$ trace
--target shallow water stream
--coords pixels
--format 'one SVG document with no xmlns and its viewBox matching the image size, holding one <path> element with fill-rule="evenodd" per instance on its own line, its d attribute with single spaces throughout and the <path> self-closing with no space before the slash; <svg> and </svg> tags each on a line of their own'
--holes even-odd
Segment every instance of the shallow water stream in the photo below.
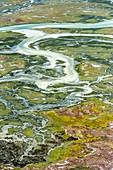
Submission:
<svg viewBox="0 0 113 170">
<path fill-rule="evenodd" d="M 72 107 L 90 100 L 98 100 L 112 108 L 113 104 L 113 20 L 113 10 L 112 1 L 108 0 L 98 1 L 89 0 L 61 1 L 25 1 L 18 0 L 17 4 L 11 0 L 5 0 L 2 2 L 1 13 L 1 24 L 0 33 L 1 37 L 0 68 L 0 90 L 1 94 L 0 99 L 0 128 L 1 151 L 2 153 L 7 142 L 9 150 L 14 147 L 16 148 L 14 152 L 16 158 L 6 152 L 1 159 L 1 163 L 11 164 L 17 166 L 25 166 L 26 164 L 46 161 L 45 157 L 55 148 L 61 145 L 63 141 L 56 137 L 56 132 L 50 130 L 46 127 L 48 123 L 48 117 L 41 115 L 40 111 L 44 111 Z M 40 148 L 39 158 L 35 158 L 35 152 L 36 147 Z M 12 141 L 15 146 L 11 146 Z M 20 148 L 20 153 L 17 153 Z"/>
</svg>

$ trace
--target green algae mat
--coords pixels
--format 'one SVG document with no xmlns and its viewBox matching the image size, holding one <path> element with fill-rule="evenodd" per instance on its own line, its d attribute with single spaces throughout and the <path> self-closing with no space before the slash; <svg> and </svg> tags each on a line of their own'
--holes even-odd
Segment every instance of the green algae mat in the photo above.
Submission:
<svg viewBox="0 0 113 170">
<path fill-rule="evenodd" d="M 113 170 L 113 50 L 112 46 L 113 42 L 113 9 L 112 0 L 87 0 L 89 1 L 81 0 L 28 0 L 2 0 L 0 10 L 1 17 L 0 18 L 0 49 L 0 132 L 0 169 L 3 170 L 90 170 Z"/>
</svg>

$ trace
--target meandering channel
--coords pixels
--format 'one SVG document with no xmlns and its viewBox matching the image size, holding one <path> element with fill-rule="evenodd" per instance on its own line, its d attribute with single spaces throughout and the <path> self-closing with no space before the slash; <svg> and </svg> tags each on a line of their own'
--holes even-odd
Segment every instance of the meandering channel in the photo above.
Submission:
<svg viewBox="0 0 113 170">
<path fill-rule="evenodd" d="M 36 80 L 36 76 L 34 80 L 28 77 L 15 77 L 11 78 L 9 77 L 5 78 L 5 77 L 0 79 L 1 82 L 14 81 L 33 81 L 40 89 L 49 90 L 50 90 L 49 86 L 53 86 L 60 83 L 68 84 L 70 83 L 74 85 L 76 84 L 83 83 L 79 81 L 79 75 L 80 74 L 75 71 L 73 63 L 73 59 L 68 56 L 64 55 L 63 54 L 50 51 L 40 50 L 40 46 L 39 48 L 33 47 L 35 48 L 31 48 L 30 45 L 37 41 L 37 42 L 41 40 L 46 39 L 52 38 L 55 39 L 61 37 L 94 37 L 98 37 L 113 38 L 113 35 L 95 34 L 80 34 L 72 33 L 50 34 L 46 34 L 45 32 L 37 30 L 35 29 L 48 28 L 70 28 L 89 29 L 106 28 L 113 27 L 113 20 L 107 20 L 99 23 L 89 24 L 82 24 L 78 23 L 72 24 L 74 23 L 62 24 L 57 23 L 49 24 L 32 24 L 18 25 L 0 28 L 0 32 L 10 32 L 8 31 L 17 32 L 23 34 L 27 37 L 27 38 L 17 45 L 16 49 L 12 52 L 17 53 L 18 53 L 26 55 L 32 55 L 30 56 L 36 55 L 37 57 L 40 56 L 45 56 L 49 62 L 49 66 L 45 66 L 50 69 L 54 69 L 57 65 L 57 61 L 61 61 L 64 63 L 60 65 L 63 67 L 64 76 L 55 78 L 53 77 L 48 77 L 48 79 L 42 79 Z M 78 87 L 84 89 L 84 94 L 86 94 L 92 92 L 92 90 L 89 86 L 89 82 L 86 82 L 88 88 L 84 87 Z M 83 95 L 83 92 L 80 94 Z"/>
</svg>

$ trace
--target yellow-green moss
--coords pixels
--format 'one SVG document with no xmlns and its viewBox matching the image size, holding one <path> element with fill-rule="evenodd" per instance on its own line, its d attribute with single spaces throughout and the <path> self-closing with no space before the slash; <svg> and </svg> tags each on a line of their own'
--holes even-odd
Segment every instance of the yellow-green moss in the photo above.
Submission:
<svg viewBox="0 0 113 170">
<path fill-rule="evenodd" d="M 35 136 L 34 132 L 32 128 L 33 127 L 29 127 L 23 130 L 23 134 L 27 137 L 31 138 Z"/>
<path fill-rule="evenodd" d="M 20 59 L 15 60 L 11 61 L 10 60 L 6 62 L 3 63 L 2 66 L 3 67 L 0 72 L 0 76 L 4 76 L 10 72 L 16 69 L 20 69 L 25 67 L 25 61 Z"/>
<path fill-rule="evenodd" d="M 17 128 L 10 128 L 9 127 L 8 132 L 9 135 L 14 134 L 14 133 L 19 131 L 19 129 Z"/>
<path fill-rule="evenodd" d="M 65 142 L 62 146 L 57 148 L 50 152 L 50 154 L 48 158 L 47 157 L 47 162 L 52 163 L 50 162 L 54 163 L 53 162 L 55 163 L 56 162 L 62 161 L 69 157 L 73 157 L 76 158 L 85 156 L 89 151 L 89 149 L 83 144 L 78 143 L 74 142 L 70 141 L 72 142 Z"/>
<path fill-rule="evenodd" d="M 46 170 L 44 169 L 48 166 L 47 162 L 40 162 L 38 163 L 37 163 L 29 165 L 26 166 L 25 169 L 23 168 L 23 170 L 27 170 L 26 169 L 27 168 L 29 170 Z"/>
<path fill-rule="evenodd" d="M 78 68 L 78 71 L 80 75 L 80 79 L 83 80 L 93 81 L 97 79 L 98 77 L 102 75 L 106 75 L 106 69 L 109 67 L 106 65 L 95 62 L 89 61 L 81 61 L 81 63 Z"/>
<path fill-rule="evenodd" d="M 44 112 L 44 114 L 49 120 L 49 121 L 47 125 L 48 127 L 52 126 L 51 127 L 55 128 L 55 127 L 59 129 L 63 127 L 64 126 L 74 125 L 77 126 L 82 126 L 95 129 L 100 129 L 104 128 L 108 126 L 108 122 L 113 120 L 113 114 L 108 114 L 108 112 L 102 112 L 102 107 L 101 105 L 99 106 L 93 106 L 90 110 L 90 114 L 84 115 L 82 117 L 75 117 L 64 115 L 59 115 L 54 111 L 52 111 Z M 74 108 L 75 116 L 76 116 L 76 112 L 77 108 L 76 107 Z M 98 114 L 98 116 L 92 115 L 95 114 L 93 113 Z M 83 109 L 82 111 L 84 110 L 85 113 L 85 108 L 81 108 Z"/>
<path fill-rule="evenodd" d="M 6 116 L 10 114 L 11 114 L 11 113 L 10 109 L 6 109 L 4 105 L 0 102 L 0 116 Z"/>
</svg>

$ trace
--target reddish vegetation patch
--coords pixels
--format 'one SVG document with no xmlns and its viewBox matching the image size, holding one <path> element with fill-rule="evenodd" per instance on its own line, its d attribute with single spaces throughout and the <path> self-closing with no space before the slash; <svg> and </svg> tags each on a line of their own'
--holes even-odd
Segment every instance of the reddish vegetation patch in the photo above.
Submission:
<svg viewBox="0 0 113 170">
<path fill-rule="evenodd" d="M 107 128 L 109 129 L 96 130 L 92 129 L 88 129 L 84 130 L 84 134 L 89 134 L 96 137 L 101 137 L 103 140 L 108 139 L 112 141 L 113 143 L 113 129 L 111 129 Z"/>
<path fill-rule="evenodd" d="M 3 61 L 9 58 L 9 56 L 5 55 L 0 55 L 0 61 Z"/>
<path fill-rule="evenodd" d="M 97 170 L 112 170 L 113 168 L 113 127 L 112 114 L 107 113 L 107 106 L 105 106 L 101 103 L 97 104 L 87 104 L 86 102 L 86 105 L 79 106 L 67 109 L 65 109 L 57 111 L 58 116 L 67 116 L 74 117 L 78 120 L 81 120 L 81 123 L 85 116 L 87 123 L 93 123 L 96 124 L 94 126 L 86 126 L 86 124 L 76 126 L 76 123 L 72 125 L 71 124 L 67 126 L 63 126 L 65 130 L 65 134 L 71 137 L 73 137 L 72 139 L 76 138 L 76 142 L 79 143 L 83 144 L 87 147 L 83 150 L 85 151 L 86 149 L 90 149 L 90 153 L 87 153 L 86 156 L 82 157 L 70 157 L 65 160 L 61 162 L 52 164 L 46 168 L 44 169 L 47 170 Z M 95 128 L 97 122 L 100 128 Z M 104 121 L 105 122 L 105 126 L 103 126 Z M 89 119 L 92 118 L 92 114 L 94 119 Z M 98 119 L 100 120 L 95 122 L 95 120 L 99 120 Z M 101 118 L 102 115 L 102 120 Z"/>
<path fill-rule="evenodd" d="M 58 115 L 62 115 L 73 116 L 77 118 L 81 117 L 85 115 L 92 115 L 96 116 L 97 115 L 106 108 L 104 106 L 100 106 L 100 108 L 98 109 L 94 109 L 96 108 L 95 104 L 91 104 L 85 107 L 78 106 L 74 108 L 63 109 L 58 111 L 57 113 Z"/>
<path fill-rule="evenodd" d="M 71 167 L 86 167 L 90 168 L 92 170 L 112 170 L 113 166 L 113 142 L 109 141 L 99 141 L 88 143 L 86 144 L 88 148 L 92 149 L 92 153 L 91 153 L 84 158 L 69 158 L 63 162 L 58 163 L 50 165 L 49 167 L 44 170 L 53 170 L 51 169 L 58 170 L 62 170 L 60 169 L 67 170 L 71 170 L 70 166 Z M 84 168 L 83 168 L 83 170 L 86 169 Z M 75 169 L 73 168 L 73 170 Z"/>
<path fill-rule="evenodd" d="M 95 141 L 97 142 L 87 143 L 87 145 L 88 147 L 93 149 L 93 152 L 89 155 L 87 155 L 87 157 L 83 159 L 71 159 L 71 158 L 67 161 L 69 161 L 71 165 L 84 165 L 89 167 L 93 169 L 96 168 L 98 168 L 100 170 L 111 170 L 113 167 L 113 142 L 109 141 Z M 112 144 L 112 148 L 111 146 Z"/>
<path fill-rule="evenodd" d="M 82 127 L 78 126 L 79 127 L 75 126 L 76 127 L 72 126 L 74 127 L 65 127 L 65 133 L 69 135 L 70 136 L 75 136 L 79 138 L 80 139 L 87 139 L 95 137 L 99 137 L 103 140 L 108 139 L 112 141 L 113 141 L 113 128 L 106 128 L 101 130 L 97 130 L 83 127 L 81 126 Z"/>
<path fill-rule="evenodd" d="M 1 20 L 4 22 L 6 22 L 19 23 L 23 22 L 25 21 L 19 18 L 15 19 L 11 18 L 5 18 Z"/>
</svg>

